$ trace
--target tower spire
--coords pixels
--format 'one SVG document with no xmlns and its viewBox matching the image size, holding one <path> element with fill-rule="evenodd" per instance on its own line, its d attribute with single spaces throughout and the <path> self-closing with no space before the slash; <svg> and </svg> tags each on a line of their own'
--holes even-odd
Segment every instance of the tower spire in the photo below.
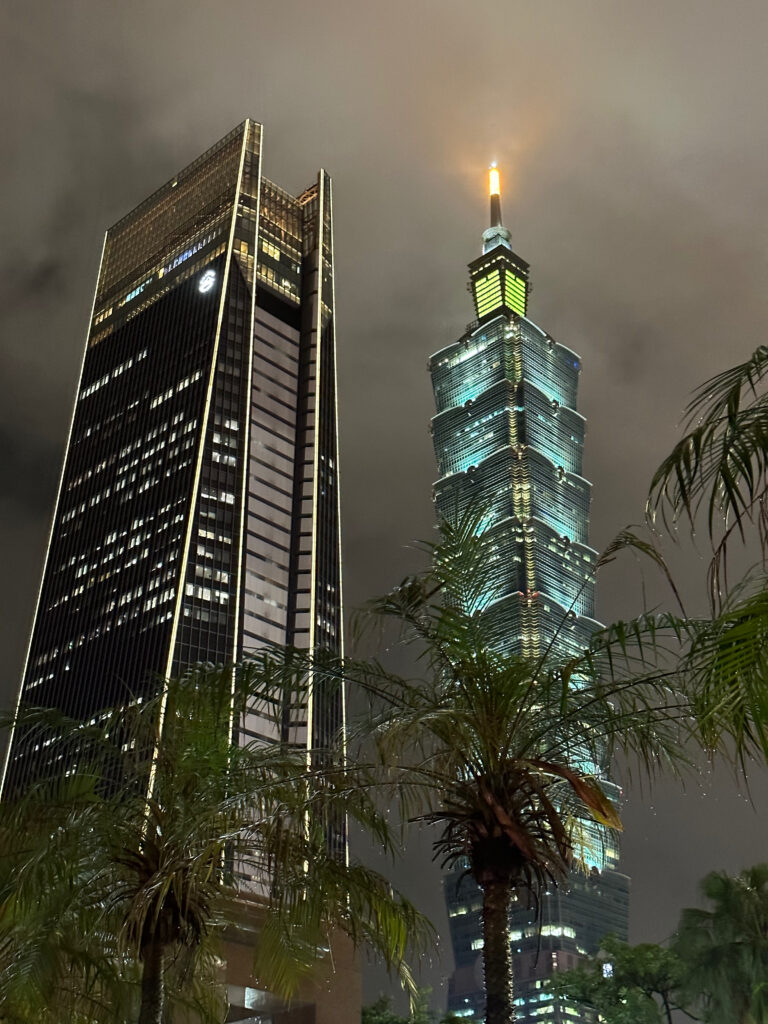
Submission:
<svg viewBox="0 0 768 1024">
<path fill-rule="evenodd" d="M 489 168 L 490 221 L 490 227 L 498 227 L 502 226 L 500 189 L 500 176 L 499 169 L 494 161 Z"/>
<path fill-rule="evenodd" d="M 483 253 L 487 253 L 501 244 L 511 250 L 511 233 L 502 225 L 501 204 L 500 171 L 495 161 L 489 168 L 490 221 L 490 226 L 483 233 Z"/>
</svg>

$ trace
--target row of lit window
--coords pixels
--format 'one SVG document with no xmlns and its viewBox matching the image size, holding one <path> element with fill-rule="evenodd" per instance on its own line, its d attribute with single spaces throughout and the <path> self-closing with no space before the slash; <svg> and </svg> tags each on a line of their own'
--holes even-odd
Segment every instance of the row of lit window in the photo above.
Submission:
<svg viewBox="0 0 768 1024">
<path fill-rule="evenodd" d="M 219 502 L 229 505 L 234 505 L 235 501 L 235 496 L 233 493 L 222 490 L 218 491 L 212 491 L 204 487 L 201 491 L 201 499 Z"/>
<path fill-rule="evenodd" d="M 176 256 L 167 264 L 160 269 L 158 273 L 158 277 L 162 277 L 173 270 L 193 256 L 213 240 L 215 235 L 212 233 L 198 241 Z"/>
<path fill-rule="evenodd" d="M 88 480 L 102 472 L 116 461 L 117 457 L 114 453 L 106 459 L 102 460 L 96 467 L 90 468 L 82 473 L 68 484 L 67 491 L 70 491 L 78 487 L 82 483 Z"/>
<path fill-rule="evenodd" d="M 91 576 L 88 581 L 73 590 L 71 594 L 61 596 L 53 607 L 68 601 L 70 597 L 74 598 L 96 584 L 104 581 L 135 565 L 149 555 L 149 548 L 145 547 L 140 554 L 135 555 L 122 565 L 115 565 L 98 576 Z M 90 566 L 91 572 L 101 568 L 117 555 L 123 552 L 122 548 L 114 554 L 110 552 L 100 561 Z M 168 562 L 176 559 L 176 552 L 170 551 L 167 557 Z M 166 523 L 157 532 L 167 529 L 171 524 Z M 172 543 L 179 540 L 179 535 L 170 539 Z"/>
<path fill-rule="evenodd" d="M 187 583 L 185 589 L 185 595 L 202 601 L 223 604 L 228 603 L 230 596 L 228 592 L 191 583 Z"/>
<path fill-rule="evenodd" d="M 94 507 L 110 497 L 124 490 L 155 468 L 154 464 L 147 464 L 138 474 L 135 470 L 127 476 L 120 476 L 114 484 L 64 513 L 61 518 L 61 523 L 65 524 L 84 512 L 88 509 Z M 122 498 L 123 503 L 133 498 L 135 494 L 141 494 L 157 484 L 161 480 L 160 476 L 152 476 L 140 482 L 140 486 L 136 490 L 130 489 Z M 164 476 L 168 478 L 191 464 L 191 457 L 170 466 L 165 472 Z M 186 442 L 169 451 L 167 457 L 174 457 L 194 444 L 194 438 L 189 438 Z M 124 466 L 117 472 L 121 474 L 128 471 L 129 466 Z M 158 462 L 162 462 L 166 457 L 165 453 Z"/>
<path fill-rule="evenodd" d="M 163 604 L 172 599 L 175 595 L 176 591 L 176 587 L 169 587 L 161 593 L 153 596 L 145 600 L 143 607 L 144 612 L 151 610 L 158 606 Z"/>
<path fill-rule="evenodd" d="M 267 238 L 261 238 L 261 247 L 264 252 L 279 262 L 281 256 L 281 252 L 280 248 Z"/>
<path fill-rule="evenodd" d="M 479 912 L 482 908 L 482 902 L 480 901 L 468 905 L 464 904 L 453 907 L 449 911 L 449 917 L 464 916 L 471 913 Z"/>
<path fill-rule="evenodd" d="M 237 448 L 238 444 L 238 440 L 237 437 L 223 435 L 218 431 L 214 431 L 212 436 L 214 444 L 222 444 L 230 447 Z"/>
<path fill-rule="evenodd" d="M 121 308 L 142 293 L 145 289 L 153 280 L 153 276 L 150 276 L 132 289 L 122 298 L 117 303 L 118 308 Z"/>
<path fill-rule="evenodd" d="M 202 538 L 212 540 L 218 542 L 218 543 L 231 544 L 231 537 L 227 535 L 222 534 L 201 528 L 198 528 L 198 536 Z"/>
<path fill-rule="evenodd" d="M 222 453 L 217 450 L 213 450 L 212 455 L 212 462 L 223 465 L 233 467 L 237 466 L 237 460 L 235 456 Z"/>
<path fill-rule="evenodd" d="M 132 452 L 138 450 L 144 450 L 149 443 L 157 438 L 162 436 L 168 429 L 170 425 L 175 425 L 183 420 L 184 416 L 183 412 L 179 412 L 170 423 L 166 421 L 153 427 L 140 437 L 126 445 L 122 448 L 119 454 L 120 458 L 124 458 Z M 89 431 L 83 436 L 88 436 Z M 185 429 L 189 429 L 189 423 Z M 189 421 L 193 423 L 196 421 Z"/>
<path fill-rule="evenodd" d="M 173 442 L 177 435 L 176 431 L 165 441 L 145 451 L 146 445 L 151 441 L 165 433 L 170 425 L 166 422 L 153 428 L 142 437 L 122 448 L 118 458 L 123 459 L 134 450 L 142 449 L 142 455 L 118 469 L 118 476 L 125 472 L 129 467 L 137 465 L 143 459 L 148 457 L 157 451 L 164 450 L 167 444 Z M 68 486 L 68 490 L 72 489 L 113 463 L 115 459 L 114 455 L 102 461 L 94 470 L 89 470 L 78 477 Z M 89 503 L 82 503 L 62 515 L 61 522 L 65 524 L 89 507 Z M 195 429 L 196 420 L 192 419 L 178 432 L 182 435 Z M 109 494 L 104 492 L 90 500 L 90 506 L 97 504 Z M 173 418 L 172 425 L 179 423 L 183 420 L 185 414 L 179 413 Z M 98 429 L 98 423 L 95 428 L 91 427 L 82 435 L 84 438 L 90 435 L 94 429 Z M 116 491 L 126 486 L 126 482 L 118 482 L 115 486 Z"/>
<path fill-rule="evenodd" d="M 214 569 L 209 566 L 195 564 L 194 571 L 195 576 L 201 578 L 224 584 L 229 584 L 230 576 L 229 572 L 222 570 Z"/>
<path fill-rule="evenodd" d="M 52 672 L 45 676 L 40 676 L 35 679 L 28 684 L 26 688 L 28 690 L 35 688 L 42 684 L 55 678 L 55 673 Z"/>
<path fill-rule="evenodd" d="M 149 432 L 145 437 L 125 446 L 120 455 L 121 459 L 135 451 L 141 451 L 129 462 L 125 463 L 118 471 L 118 475 L 146 460 L 152 458 L 156 453 L 168 451 L 168 445 L 173 443 L 177 437 L 182 437 L 197 428 L 198 420 L 190 420 L 178 430 L 172 430 L 167 438 L 162 436 L 168 428 L 167 423 Z M 157 444 L 146 448 L 146 444 L 157 437 L 161 437 Z M 179 423 L 183 418 L 182 412 L 178 416 L 174 416 L 172 425 Z M 187 442 L 181 446 L 186 449 L 194 442 L 193 438 L 187 438 Z M 176 455 L 179 449 L 174 449 L 169 452 L 170 456 Z"/>
<path fill-rule="evenodd" d="M 202 370 L 198 369 L 196 372 L 188 376 L 169 388 L 164 392 L 157 395 L 150 401 L 150 409 L 154 408 L 166 401 L 174 395 L 179 393 L 202 377 Z"/>
<path fill-rule="evenodd" d="M 199 606 L 194 606 L 190 607 L 185 605 L 183 612 L 184 618 L 189 618 L 216 625 L 227 622 L 228 618 L 228 613 L 225 609 L 221 611 L 214 607 L 210 608 L 206 608 Z"/>
<path fill-rule="evenodd" d="M 259 262 L 257 269 L 257 279 L 267 282 L 282 292 L 297 300 L 301 297 L 298 283 L 284 276 L 278 277 L 273 267 Z"/>
<path fill-rule="evenodd" d="M 282 253 L 297 262 L 301 261 L 301 251 L 299 247 L 299 241 L 296 236 L 292 237 L 279 229 L 262 215 L 260 227 L 260 233 L 262 241 L 275 248 L 278 254 Z M 275 255 L 271 251 L 270 255 Z"/>
<path fill-rule="evenodd" d="M 83 389 L 80 395 L 80 400 L 88 397 L 92 394 L 99 390 L 111 380 L 115 379 L 135 364 L 146 358 L 148 351 L 146 349 L 131 357 L 116 367 L 110 372 L 95 382 Z"/>
</svg>

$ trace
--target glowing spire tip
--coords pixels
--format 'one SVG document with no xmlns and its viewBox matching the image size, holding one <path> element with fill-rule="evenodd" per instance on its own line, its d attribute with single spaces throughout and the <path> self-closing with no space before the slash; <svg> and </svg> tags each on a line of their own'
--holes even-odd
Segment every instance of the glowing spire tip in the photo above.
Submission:
<svg viewBox="0 0 768 1024">
<path fill-rule="evenodd" d="M 492 196 L 500 196 L 500 177 L 499 170 L 495 162 L 491 164 L 489 171 L 489 194 Z"/>
</svg>

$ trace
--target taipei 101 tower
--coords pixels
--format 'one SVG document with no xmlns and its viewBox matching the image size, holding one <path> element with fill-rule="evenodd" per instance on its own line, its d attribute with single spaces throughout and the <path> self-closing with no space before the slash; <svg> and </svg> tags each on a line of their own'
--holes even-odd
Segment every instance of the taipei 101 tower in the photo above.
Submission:
<svg viewBox="0 0 768 1024">
<path fill-rule="evenodd" d="M 432 431 L 439 476 L 433 492 L 437 513 L 448 518 L 474 504 L 482 506 L 504 576 L 501 597 L 489 607 L 499 650 L 535 660 L 546 652 L 565 660 L 585 649 L 599 624 L 594 618 L 594 577 L 597 555 L 588 545 L 590 483 L 581 475 L 585 419 L 576 409 L 580 358 L 528 319 L 529 265 L 512 250 L 510 231 L 502 225 L 500 175 L 495 165 L 490 170 L 490 225 L 482 234 L 482 254 L 468 265 L 476 318 L 457 341 L 432 356 L 429 365 L 436 405 Z M 539 916 L 522 906 L 510 916 L 510 940 L 514 956 L 515 1000 L 518 1024 L 579 1022 L 587 1019 L 578 1007 L 554 996 L 547 981 L 554 972 L 575 967 L 583 956 L 595 953 L 607 932 L 627 939 L 629 879 L 619 872 L 616 838 L 593 825 L 598 832 L 585 846 L 587 871 L 573 871 L 567 882 L 542 896 Z M 468 1019 L 484 1017 L 481 893 L 459 865 L 444 879 L 455 968 L 450 980 L 448 1009 Z M 605 766 L 593 765 L 605 791 L 618 797 L 620 791 L 605 778 Z"/>
</svg>

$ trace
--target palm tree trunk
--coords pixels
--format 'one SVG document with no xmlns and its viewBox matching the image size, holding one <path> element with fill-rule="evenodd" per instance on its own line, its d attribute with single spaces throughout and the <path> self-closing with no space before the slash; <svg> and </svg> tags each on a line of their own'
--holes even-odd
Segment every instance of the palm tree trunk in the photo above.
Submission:
<svg viewBox="0 0 768 1024">
<path fill-rule="evenodd" d="M 483 885 L 483 906 L 482 910 L 484 943 L 483 951 L 486 995 L 486 1024 L 510 1024 L 514 1021 L 512 956 L 509 937 L 509 916 L 511 889 L 507 882 L 495 881 Z"/>
<path fill-rule="evenodd" d="M 165 997 L 164 978 L 165 956 L 165 944 L 154 938 L 142 951 L 143 965 L 141 987 L 141 1003 L 138 1024 L 163 1024 L 163 1016 Z"/>
</svg>

